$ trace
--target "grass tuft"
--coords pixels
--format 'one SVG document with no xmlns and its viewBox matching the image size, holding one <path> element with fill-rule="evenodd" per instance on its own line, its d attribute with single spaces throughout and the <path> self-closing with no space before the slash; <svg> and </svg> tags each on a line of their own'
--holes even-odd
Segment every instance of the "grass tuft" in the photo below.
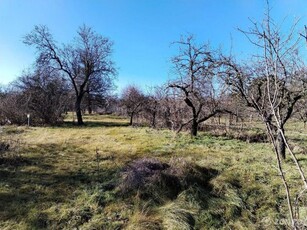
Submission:
<svg viewBox="0 0 307 230">
<path fill-rule="evenodd" d="M 184 194 L 185 193 L 181 193 L 175 201 L 166 204 L 160 208 L 160 214 L 163 218 L 163 225 L 164 229 L 168 229 L 173 230 L 177 229 L 188 230 L 194 229 L 195 223 L 195 219 L 194 217 L 197 213 L 197 205 L 190 203 L 185 199 Z"/>
</svg>

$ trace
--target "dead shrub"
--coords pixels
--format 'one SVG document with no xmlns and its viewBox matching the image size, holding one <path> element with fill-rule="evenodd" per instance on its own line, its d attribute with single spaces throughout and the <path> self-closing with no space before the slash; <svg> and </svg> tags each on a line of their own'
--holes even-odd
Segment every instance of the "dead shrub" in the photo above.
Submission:
<svg viewBox="0 0 307 230">
<path fill-rule="evenodd" d="M 10 144 L 5 142 L 0 142 L 0 153 L 2 153 L 8 151 L 10 147 Z"/>
<path fill-rule="evenodd" d="M 209 133 L 213 136 L 220 137 L 225 137 L 233 139 L 235 139 L 248 142 L 249 143 L 264 143 L 268 142 L 268 138 L 266 133 L 263 131 L 256 130 L 242 129 L 234 129 L 226 130 L 226 128 L 217 127 L 206 130 L 207 129 L 202 129 Z"/>
<path fill-rule="evenodd" d="M 167 164 L 152 158 L 143 158 L 131 162 L 122 170 L 119 188 L 122 194 L 129 194 L 133 193 L 139 195 L 141 199 L 151 199 L 154 201 L 159 202 L 163 200 L 163 198 L 170 199 L 176 198 L 179 193 L 191 186 L 197 185 L 204 188 L 208 186 L 208 180 L 217 172 L 213 170 L 202 168 L 181 158 L 174 158 Z"/>
<path fill-rule="evenodd" d="M 149 197 L 156 201 L 158 201 L 161 197 L 161 195 L 171 198 L 179 193 L 179 182 L 177 178 L 167 173 L 167 170 L 170 166 L 167 164 L 163 163 L 156 159 L 148 158 L 142 158 L 144 159 L 139 159 L 132 162 L 125 167 L 121 174 L 120 190 L 123 194 L 136 193 L 143 199 L 149 198 Z"/>
<path fill-rule="evenodd" d="M 203 188 L 209 187 L 208 186 L 208 181 L 213 177 L 217 175 L 217 170 L 204 168 L 197 165 L 193 163 L 189 162 L 182 158 L 172 158 L 169 163 L 170 165 L 169 170 L 168 168 L 167 173 L 171 175 L 176 177 L 180 183 L 180 185 L 182 189 L 186 189 L 191 186 L 197 185 Z"/>
<path fill-rule="evenodd" d="M 228 136 L 232 138 L 237 139 L 243 141 L 245 141 L 249 143 L 266 143 L 268 140 L 267 136 L 264 132 L 262 133 L 254 133 L 244 132 L 241 132 L 237 133 L 231 133 L 226 136 Z"/>
<path fill-rule="evenodd" d="M 21 156 L 20 151 L 20 147 L 21 143 L 19 140 L 7 139 L 2 139 L 0 142 L 0 165 L 20 166 L 22 165 L 29 164 L 30 164 L 29 160 Z"/>
</svg>

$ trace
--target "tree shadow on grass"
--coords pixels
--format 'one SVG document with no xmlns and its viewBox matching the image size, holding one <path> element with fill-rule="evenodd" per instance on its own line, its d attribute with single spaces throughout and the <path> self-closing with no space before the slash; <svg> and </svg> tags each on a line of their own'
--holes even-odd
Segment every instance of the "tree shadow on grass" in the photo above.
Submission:
<svg viewBox="0 0 307 230">
<path fill-rule="evenodd" d="M 31 229 L 38 229 L 37 223 L 31 223 L 30 213 L 34 210 L 40 213 L 49 208 L 61 204 L 65 204 L 69 205 L 75 197 L 74 192 L 86 189 L 91 189 L 103 181 L 110 180 L 115 177 L 114 174 L 119 170 L 115 167 L 109 167 L 108 169 L 100 168 L 100 178 L 98 179 L 96 169 L 91 165 L 79 165 L 77 161 L 71 161 L 72 158 L 79 158 L 84 160 L 82 153 L 82 149 L 73 145 L 65 146 L 66 151 L 62 145 L 50 144 L 45 144 L 32 147 L 23 148 L 21 156 L 15 157 L 6 156 L 5 158 L 0 158 L 0 222 L 5 221 L 22 221 L 28 224 Z M 59 167 L 59 164 L 64 165 L 68 165 L 65 167 Z M 88 162 L 96 160 L 89 158 Z M 65 150 L 65 155 L 60 154 Z M 44 223 L 39 227 L 44 228 Z M 71 156 L 74 152 L 76 156 Z M 113 187 L 108 188 L 113 190 Z"/>
</svg>

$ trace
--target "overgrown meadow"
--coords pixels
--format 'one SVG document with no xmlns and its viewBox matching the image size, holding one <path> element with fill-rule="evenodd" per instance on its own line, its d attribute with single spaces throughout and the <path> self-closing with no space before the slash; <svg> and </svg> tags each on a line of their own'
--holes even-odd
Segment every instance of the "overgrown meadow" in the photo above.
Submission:
<svg viewBox="0 0 307 230">
<path fill-rule="evenodd" d="M 130 127 L 127 120 L 121 117 L 93 115 L 85 117 L 86 126 L 75 126 L 69 122 L 57 127 L 27 127 L 7 126 L 1 127 L 0 142 L 9 144 L 8 150 L 2 151 L 0 158 L 0 229 L 285 229 L 289 228 L 285 195 L 280 177 L 276 168 L 275 156 L 269 143 L 251 143 L 226 137 L 217 137 L 203 131 L 195 138 L 184 132 L 177 134 L 168 130 L 157 130 L 146 127 Z M 307 136 L 302 124 L 291 122 L 287 128 L 287 133 L 302 165 L 307 170 L 306 142 Z M 300 175 L 294 174 L 293 164 L 289 157 L 286 161 L 286 176 L 291 179 L 290 189 L 295 193 L 301 190 L 301 185 L 295 184 Z M 307 205 L 299 210 L 301 217 L 307 216 Z"/>
</svg>

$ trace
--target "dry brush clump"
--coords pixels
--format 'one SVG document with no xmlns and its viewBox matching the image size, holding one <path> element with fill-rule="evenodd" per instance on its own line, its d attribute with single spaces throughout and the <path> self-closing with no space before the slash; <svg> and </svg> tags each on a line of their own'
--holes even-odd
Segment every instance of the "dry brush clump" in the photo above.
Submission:
<svg viewBox="0 0 307 230">
<path fill-rule="evenodd" d="M 122 194 L 138 194 L 141 199 L 151 199 L 159 203 L 169 199 L 175 199 L 179 193 L 188 188 L 195 185 L 205 188 L 209 187 L 208 182 L 211 177 L 217 172 L 210 169 L 206 169 L 186 161 L 181 158 L 172 158 L 169 163 L 164 163 L 157 159 L 151 158 L 142 158 L 131 162 L 125 167 L 121 173 L 121 179 L 119 184 L 119 188 Z"/>
<path fill-rule="evenodd" d="M 203 202 L 199 193 L 210 195 L 211 187 L 208 181 L 217 174 L 216 170 L 203 168 L 182 158 L 172 158 L 167 164 L 155 158 L 142 158 L 133 161 L 126 166 L 122 171 L 119 185 L 118 186 L 121 196 L 128 197 L 134 196 L 134 207 L 141 207 L 146 206 L 146 213 L 143 208 L 136 208 L 133 217 L 129 220 L 128 227 L 133 227 L 133 229 L 150 229 L 146 225 L 150 224 L 155 229 L 194 229 L 196 222 L 198 212 Z"/>
<path fill-rule="evenodd" d="M 156 159 L 150 158 L 143 158 L 134 161 L 127 165 L 124 169 L 121 174 L 121 181 L 119 186 L 120 190 L 123 194 L 135 193 L 139 194 L 141 198 L 150 198 L 158 201 L 161 197 L 161 195 L 165 196 L 169 198 L 174 198 L 178 193 L 180 189 L 179 187 L 180 185 L 178 178 L 172 175 L 167 173 L 169 171 L 170 165 L 162 162 Z"/>
<path fill-rule="evenodd" d="M 17 166 L 26 163 L 26 160 L 21 156 L 20 152 L 20 148 L 23 143 L 20 142 L 20 140 L 7 139 L 4 139 L 0 140 L 0 165 L 6 165 Z"/>
<path fill-rule="evenodd" d="M 10 146 L 8 143 L 4 142 L 0 142 L 0 153 L 4 152 L 8 150 Z"/>
<path fill-rule="evenodd" d="M 269 140 L 267 134 L 266 134 L 264 129 L 259 127 L 255 127 L 256 124 L 231 124 L 233 125 L 225 124 L 217 124 L 207 123 L 201 125 L 199 130 L 208 133 L 213 136 L 220 137 L 226 137 L 231 139 L 235 139 L 248 142 L 249 143 L 265 143 L 269 142 Z"/>
</svg>

